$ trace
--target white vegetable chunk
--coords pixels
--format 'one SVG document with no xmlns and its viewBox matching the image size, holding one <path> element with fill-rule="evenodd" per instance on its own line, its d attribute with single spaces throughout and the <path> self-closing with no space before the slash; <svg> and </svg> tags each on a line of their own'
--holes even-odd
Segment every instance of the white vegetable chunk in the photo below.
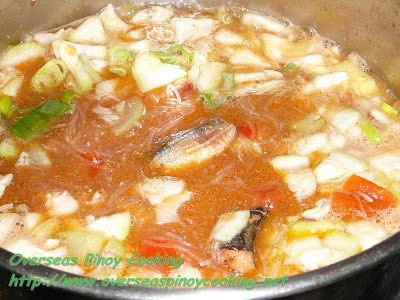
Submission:
<svg viewBox="0 0 400 300">
<path fill-rule="evenodd" d="M 160 59 L 149 53 L 144 53 L 137 57 L 135 60 L 133 68 L 133 74 L 139 87 L 140 91 L 144 93 L 159 87 L 164 86 L 174 81 L 187 75 L 186 71 L 181 68 L 180 66 L 162 63 Z"/>
<path fill-rule="evenodd" d="M 291 62 L 303 70 L 305 70 L 311 72 L 315 72 L 319 69 L 315 69 L 315 67 L 324 66 L 325 64 L 324 57 L 320 54 L 313 54 L 293 59 L 287 62 Z"/>
<path fill-rule="evenodd" d="M 156 223 L 160 224 L 179 221 L 178 210 L 182 204 L 189 200 L 192 196 L 192 192 L 184 190 L 181 194 L 171 197 L 165 199 L 155 208 L 156 214 Z"/>
<path fill-rule="evenodd" d="M 0 198 L 4 195 L 5 189 L 10 185 L 13 178 L 13 174 L 9 174 L 5 175 L 0 175 Z"/>
<path fill-rule="evenodd" d="M 58 40 L 52 43 L 53 51 L 56 56 L 64 61 L 82 89 L 86 90 L 90 90 L 93 86 L 97 79 L 92 77 L 92 76 L 85 67 L 79 57 L 78 52 L 75 48 L 71 43 L 64 41 Z"/>
<path fill-rule="evenodd" d="M 222 44 L 227 45 L 247 45 L 250 43 L 243 36 L 239 34 L 225 28 L 223 28 L 216 32 L 214 36 L 216 41 Z"/>
<path fill-rule="evenodd" d="M 57 31 L 57 33 L 52 33 L 46 32 L 38 33 L 33 36 L 33 39 L 42 45 L 47 46 L 49 45 L 56 40 L 61 39 L 63 39 L 64 35 L 66 31 L 65 29 L 60 29 L 62 30 Z"/>
<path fill-rule="evenodd" d="M 392 121 L 385 113 L 377 109 L 373 109 L 370 111 L 370 115 L 377 121 L 382 124 L 387 125 L 391 123 Z"/>
<path fill-rule="evenodd" d="M 353 155 L 349 154 L 345 152 L 337 151 L 333 151 L 329 157 L 323 159 L 323 161 L 314 169 L 314 173 L 317 179 L 317 183 L 322 183 L 339 181 L 343 181 L 349 177 L 353 174 L 357 174 L 363 177 L 363 172 L 368 171 L 368 165 L 361 159 Z"/>
<path fill-rule="evenodd" d="M 103 60 L 107 58 L 107 49 L 105 46 L 99 45 L 88 45 L 73 43 L 70 44 L 77 50 L 78 55 L 85 55 L 87 58 L 92 59 Z"/>
<path fill-rule="evenodd" d="M 5 246 L 4 248 L 14 253 L 19 253 L 26 257 L 64 257 L 68 256 L 68 251 L 66 247 L 60 247 L 50 251 L 46 251 L 32 243 L 31 241 L 26 238 L 22 238 L 15 241 Z M 73 273 L 78 274 L 83 274 L 83 270 L 79 267 L 77 268 L 72 268 L 70 269 Z M 55 266 L 53 267 L 61 269 L 60 266 Z M 70 270 L 67 267 L 66 271 Z"/>
<path fill-rule="evenodd" d="M 319 132 L 312 135 L 307 136 L 296 141 L 295 146 L 295 150 L 298 154 L 303 155 L 308 155 L 316 151 L 320 151 L 321 150 L 327 145 L 329 141 L 328 136 L 326 133 Z"/>
<path fill-rule="evenodd" d="M 310 169 L 305 169 L 299 172 L 291 172 L 285 175 L 285 181 L 290 189 L 294 194 L 296 198 L 300 201 L 307 198 L 311 196 L 315 193 L 317 186 L 316 178 Z"/>
<path fill-rule="evenodd" d="M 88 19 L 77 28 L 68 35 L 68 39 L 73 42 L 82 43 L 103 44 L 106 42 L 106 38 L 104 29 L 102 21 L 99 16 L 93 16 Z"/>
<path fill-rule="evenodd" d="M 245 25 L 253 27 L 257 30 L 266 31 L 276 33 L 285 33 L 287 30 L 287 28 L 281 24 L 276 20 L 270 17 L 262 16 L 257 14 L 249 13 L 245 13 L 242 18 L 242 23 Z"/>
<path fill-rule="evenodd" d="M 272 159 L 270 162 L 274 169 L 280 171 L 293 171 L 300 170 L 306 168 L 308 168 L 310 164 L 308 156 L 287 155 L 283 155 L 285 156 L 278 156 Z"/>
<path fill-rule="evenodd" d="M 229 241 L 244 229 L 248 223 L 250 216 L 250 210 L 242 210 L 240 211 L 231 212 L 222 214 L 219 218 L 216 225 L 211 233 L 210 240 L 218 241 L 224 243 Z"/>
<path fill-rule="evenodd" d="M 266 82 L 260 83 L 249 83 L 234 89 L 233 94 L 234 96 L 241 97 L 251 94 L 256 95 L 260 95 L 272 93 L 276 92 L 281 89 L 285 85 L 286 81 L 284 80 L 271 80 Z"/>
<path fill-rule="evenodd" d="M 227 66 L 226 64 L 217 62 L 210 62 L 200 65 L 198 78 L 196 79 L 189 76 L 189 79 L 196 84 L 197 88 L 201 91 L 211 91 L 217 88 L 221 83 L 223 79 L 223 72 L 226 70 Z"/>
<path fill-rule="evenodd" d="M 63 216 L 71 214 L 77 211 L 77 210 L 79 206 L 78 202 L 66 191 L 62 192 L 59 192 L 51 194 L 47 194 L 47 198 L 46 207 L 48 208 L 50 216 Z"/>
<path fill-rule="evenodd" d="M 118 84 L 118 79 L 116 78 L 112 79 L 111 79 L 104 81 L 102 81 L 97 84 L 95 89 L 95 93 L 98 95 L 104 94 L 111 93 L 115 92 L 115 90 Z"/>
<path fill-rule="evenodd" d="M 138 24 L 156 24 L 165 22 L 169 20 L 173 16 L 173 12 L 171 10 L 158 6 L 153 6 L 147 9 L 143 9 L 137 12 L 130 21 L 131 23 Z"/>
<path fill-rule="evenodd" d="M 31 149 L 21 153 L 17 161 L 15 166 L 29 166 L 33 165 L 42 166 L 47 166 L 51 165 L 51 162 L 45 151 L 41 148 L 37 148 Z"/>
<path fill-rule="evenodd" d="M 138 185 L 137 190 L 155 207 L 156 215 L 156 221 L 160 224 L 179 221 L 178 210 L 182 204 L 190 199 L 193 193 L 184 189 L 185 185 L 184 181 L 169 177 L 158 178 L 148 179 Z"/>
<path fill-rule="evenodd" d="M 154 178 L 146 180 L 139 184 L 138 188 L 139 192 L 143 195 L 149 200 L 152 205 L 157 205 L 161 203 L 165 198 L 172 196 L 177 195 L 183 192 L 186 183 L 182 180 L 176 180 L 172 178 L 168 177 L 162 177 L 160 178 Z"/>
<path fill-rule="evenodd" d="M 239 49 L 241 50 L 237 50 L 232 53 L 229 59 L 230 64 L 235 65 L 244 65 L 253 66 L 261 68 L 269 68 L 270 64 L 264 61 L 261 57 L 257 55 L 253 52 L 249 50 L 245 49 Z"/>
<path fill-rule="evenodd" d="M 113 6 L 110 2 L 100 15 L 100 17 L 106 30 L 112 31 L 115 32 L 124 32 L 130 29 L 129 25 L 124 22 L 117 14 Z"/>
<path fill-rule="evenodd" d="M 348 76 L 346 72 L 335 72 L 337 73 L 333 73 L 316 76 L 311 83 L 307 84 L 303 89 L 303 93 L 310 94 L 317 91 L 321 91 L 323 92 L 340 84 L 348 80 Z"/>
<path fill-rule="evenodd" d="M 33 229 L 38 223 L 41 217 L 42 216 L 38 213 L 27 213 L 23 218 L 23 222 L 27 229 Z"/>
<path fill-rule="evenodd" d="M 355 237 L 360 241 L 363 251 L 371 247 L 384 240 L 388 235 L 384 229 L 378 225 L 369 221 L 363 220 L 364 221 L 353 222 L 346 225 L 346 231 L 351 235 Z"/>
<path fill-rule="evenodd" d="M 150 40 L 146 39 L 140 41 L 132 43 L 129 44 L 127 49 L 132 52 L 135 56 L 137 56 L 143 53 L 150 51 L 152 48 L 152 43 Z"/>
<path fill-rule="evenodd" d="M 331 201 L 327 199 L 321 199 L 316 202 L 316 207 L 305 211 L 301 214 L 303 216 L 302 217 L 319 220 L 323 220 L 323 219 L 331 210 Z"/>
<path fill-rule="evenodd" d="M 356 124 L 360 120 L 361 116 L 359 112 L 355 110 L 350 108 L 347 108 L 343 110 L 336 114 L 330 122 L 333 126 L 343 133 L 347 131 L 350 127 Z"/>
<path fill-rule="evenodd" d="M 176 34 L 177 42 L 179 44 L 195 41 L 201 37 L 205 37 L 211 35 L 216 28 L 218 24 L 217 20 L 210 19 L 206 19 L 178 18 L 173 18 L 171 23 L 174 30 Z"/>
<path fill-rule="evenodd" d="M 25 43 L 10 47 L 4 54 L 0 59 L 0 69 L 7 67 L 13 66 L 17 66 L 23 62 L 33 58 L 45 55 L 46 49 L 41 45 L 35 42 L 28 42 L 30 43 Z"/>
<path fill-rule="evenodd" d="M 141 28 L 139 29 L 132 30 L 127 32 L 124 36 L 132 40 L 141 40 L 145 38 L 145 34 L 143 29 Z"/>
<path fill-rule="evenodd" d="M 388 178 L 393 179 L 399 181 L 400 179 L 400 152 L 398 151 L 391 151 L 393 152 L 388 152 L 377 155 L 369 158 L 369 162 L 371 166 L 372 167 L 376 169 L 385 174 Z"/>
<path fill-rule="evenodd" d="M 32 242 L 25 238 L 23 238 L 15 241 L 9 244 L 4 247 L 5 249 L 14 253 L 19 253 L 26 257 L 38 257 L 43 256 L 47 252 L 46 251 L 38 247 L 32 243 Z"/>
<path fill-rule="evenodd" d="M 310 237 L 294 241 L 290 243 L 285 247 L 285 251 L 287 255 L 285 262 L 285 264 L 293 264 L 297 267 L 303 271 L 310 271 L 327 265 L 331 263 L 332 251 L 328 247 L 324 247 L 321 243 L 318 237 L 312 236 L 314 237 Z"/>
<path fill-rule="evenodd" d="M 258 82 L 276 79 L 280 79 L 283 78 L 283 74 L 279 72 L 272 70 L 266 70 L 263 72 L 243 73 L 235 73 L 235 84 L 238 84 L 257 81 Z"/>
<path fill-rule="evenodd" d="M 120 241 L 124 241 L 127 236 L 128 236 L 131 224 L 131 217 L 129 212 L 122 212 L 124 213 L 119 213 L 108 216 L 102 217 L 96 220 L 86 227 L 90 230 L 99 231 L 109 238 L 113 236 Z"/>
</svg>

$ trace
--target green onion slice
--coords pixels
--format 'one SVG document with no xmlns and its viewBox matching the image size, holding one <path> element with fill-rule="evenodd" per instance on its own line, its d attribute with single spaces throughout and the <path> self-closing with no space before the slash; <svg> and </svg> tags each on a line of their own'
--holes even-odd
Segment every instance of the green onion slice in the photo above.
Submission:
<svg viewBox="0 0 400 300">
<path fill-rule="evenodd" d="M 229 97 L 225 95 L 223 95 L 219 97 L 213 97 L 215 96 L 211 93 L 202 93 L 202 98 L 209 104 L 211 108 L 216 108 L 222 105 L 224 101 Z"/>
<path fill-rule="evenodd" d="M 60 95 L 59 101 L 64 104 L 70 104 L 70 102 L 71 102 L 73 98 L 78 97 L 80 96 L 76 93 L 65 91 L 64 91 L 61 96 Z"/>
<path fill-rule="evenodd" d="M 47 93 L 54 89 L 62 84 L 66 77 L 68 72 L 68 68 L 66 64 L 60 59 L 52 59 L 46 62 L 44 66 L 40 68 L 32 78 L 31 83 L 32 86 L 35 91 L 42 94 Z"/>
<path fill-rule="evenodd" d="M 112 67 L 114 68 L 110 68 L 110 72 L 117 75 L 121 77 L 123 77 L 127 75 L 127 73 L 126 69 L 119 67 Z"/>
<path fill-rule="evenodd" d="M 164 63 L 176 65 L 184 65 L 193 61 L 194 54 L 193 52 L 189 52 L 183 48 L 180 44 L 175 44 L 167 49 L 167 51 L 148 51 L 157 57 Z"/>
<path fill-rule="evenodd" d="M 176 65 L 178 64 L 178 61 L 176 55 L 172 53 L 161 51 L 148 51 L 152 54 L 158 58 L 164 63 Z"/>
<path fill-rule="evenodd" d="M 398 111 L 392 106 L 384 102 L 381 102 L 379 106 L 379 109 L 384 112 L 384 113 L 390 117 L 394 117 L 394 118 L 398 116 Z"/>
<path fill-rule="evenodd" d="M 361 128 L 365 135 L 368 140 L 374 144 L 379 144 L 381 141 L 381 139 L 378 133 L 375 128 L 369 121 L 367 118 L 362 118 L 361 123 Z"/>
<path fill-rule="evenodd" d="M 6 95 L 2 97 L 0 101 L 0 111 L 3 116 L 8 117 L 12 114 L 12 104 L 11 97 L 7 95 Z"/>
<path fill-rule="evenodd" d="M 179 55 L 183 55 L 187 57 L 189 61 L 189 62 L 193 62 L 194 52 L 189 52 L 180 45 L 179 44 L 175 44 L 167 49 L 168 52 L 173 53 Z"/>
<path fill-rule="evenodd" d="M 35 138 L 50 128 L 52 121 L 68 112 L 71 108 L 71 106 L 62 102 L 54 100 L 50 100 L 32 109 L 24 116 L 12 125 L 9 129 L 10 132 L 25 141 L 28 142 Z"/>
<path fill-rule="evenodd" d="M 290 76 L 294 76 L 297 75 L 300 69 L 299 68 L 296 64 L 292 63 L 287 63 L 281 70 L 281 72 L 286 74 Z"/>
</svg>

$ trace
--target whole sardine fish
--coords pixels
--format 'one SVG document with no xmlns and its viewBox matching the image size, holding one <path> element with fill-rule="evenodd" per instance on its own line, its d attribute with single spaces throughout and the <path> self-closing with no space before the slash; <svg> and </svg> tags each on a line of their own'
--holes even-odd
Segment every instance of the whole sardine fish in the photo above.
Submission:
<svg viewBox="0 0 400 300">
<path fill-rule="evenodd" d="M 218 118 L 214 118 L 205 124 L 201 126 L 184 131 L 179 133 L 171 140 L 156 150 L 155 155 L 153 159 L 153 163 L 158 166 L 162 166 L 166 168 L 177 168 L 189 165 L 193 163 L 200 163 L 223 152 L 232 141 L 236 134 L 236 127 L 231 123 Z"/>
</svg>

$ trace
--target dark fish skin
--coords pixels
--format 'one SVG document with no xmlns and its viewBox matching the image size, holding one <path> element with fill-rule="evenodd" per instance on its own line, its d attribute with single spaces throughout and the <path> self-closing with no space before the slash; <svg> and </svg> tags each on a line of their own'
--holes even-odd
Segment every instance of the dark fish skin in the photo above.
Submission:
<svg viewBox="0 0 400 300">
<path fill-rule="evenodd" d="M 192 164 L 193 163 L 200 163 L 210 158 L 219 154 L 225 150 L 232 141 L 236 135 L 236 127 L 231 123 L 218 118 L 214 118 L 205 124 L 201 126 L 184 131 L 180 133 L 171 140 L 155 151 L 154 157 L 152 162 L 157 166 L 162 166 L 166 168 L 177 168 Z"/>
<path fill-rule="evenodd" d="M 240 250 L 253 251 L 254 245 L 254 241 L 260 224 L 263 219 L 267 213 L 265 210 L 257 208 L 250 211 L 250 217 L 247 226 L 231 240 L 228 242 L 220 246 L 220 249 L 235 249 Z"/>
</svg>

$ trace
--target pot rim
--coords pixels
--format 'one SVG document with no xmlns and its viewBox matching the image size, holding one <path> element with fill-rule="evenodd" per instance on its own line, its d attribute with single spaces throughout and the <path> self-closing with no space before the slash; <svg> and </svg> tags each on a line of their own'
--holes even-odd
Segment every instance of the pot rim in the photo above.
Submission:
<svg viewBox="0 0 400 300">
<path fill-rule="evenodd" d="M 257 299 L 270 299 L 288 296 L 298 294 L 326 286 L 341 280 L 344 280 L 353 275 L 365 271 L 399 253 L 400 253 L 400 232 L 378 244 L 356 255 L 331 265 L 312 271 L 294 276 L 290 276 L 283 286 L 271 287 L 262 287 L 258 286 L 248 291 L 245 287 L 200 288 L 195 291 L 191 288 L 170 288 L 166 290 L 159 288 L 128 286 L 101 286 L 101 280 L 97 280 L 93 287 L 81 286 L 67 286 L 59 285 L 55 287 L 67 292 L 82 294 L 97 298 L 120 299 L 143 299 L 166 298 L 175 298 L 190 297 L 190 299 L 203 299 L 208 295 L 216 296 L 219 295 L 233 299 L 244 299 L 248 298 Z M 83 278 L 83 276 L 76 275 L 45 266 L 37 266 L 25 265 L 10 266 L 9 261 L 13 253 L 1 248 L 0 249 L 0 268 L 4 269 L 12 273 L 16 273 L 20 275 L 39 277 L 43 279 L 42 283 L 48 283 L 50 279 L 57 274 L 60 276 L 65 273 L 67 278 Z"/>
</svg>

